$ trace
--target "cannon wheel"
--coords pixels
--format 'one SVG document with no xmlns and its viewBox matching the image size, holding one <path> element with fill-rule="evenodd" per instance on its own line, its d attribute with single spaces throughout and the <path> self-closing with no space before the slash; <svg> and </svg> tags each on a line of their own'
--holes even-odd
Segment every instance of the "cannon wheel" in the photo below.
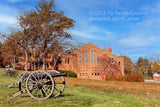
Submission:
<svg viewBox="0 0 160 107">
<path fill-rule="evenodd" d="M 19 90 L 22 90 L 26 88 L 26 85 L 25 85 L 27 77 L 29 76 L 30 72 L 29 71 L 25 71 L 21 73 L 18 77 L 17 82 L 19 85 Z"/>
<path fill-rule="evenodd" d="M 33 71 L 28 77 L 26 81 L 26 88 L 27 92 L 32 98 L 37 99 L 45 99 L 49 98 L 52 94 L 54 90 L 54 82 L 52 76 L 48 73 L 45 71 L 40 70 L 36 71 Z"/>
<path fill-rule="evenodd" d="M 59 76 L 61 77 L 53 77 L 54 82 L 55 84 L 54 88 L 53 97 L 57 97 L 58 96 L 64 91 L 65 85 L 65 80 L 63 76 Z M 51 75 L 57 73 L 61 73 L 55 70 L 48 70 L 50 71 L 46 71 L 51 74 Z"/>
</svg>

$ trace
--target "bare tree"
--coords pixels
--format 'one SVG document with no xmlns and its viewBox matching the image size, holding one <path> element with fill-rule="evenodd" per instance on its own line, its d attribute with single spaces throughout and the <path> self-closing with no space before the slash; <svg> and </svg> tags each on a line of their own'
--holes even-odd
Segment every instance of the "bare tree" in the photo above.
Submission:
<svg viewBox="0 0 160 107">
<path fill-rule="evenodd" d="M 101 71 L 99 72 L 105 76 L 105 78 L 106 78 L 111 75 L 113 75 L 117 73 L 121 74 L 120 67 L 116 61 L 106 55 L 102 55 L 104 56 L 99 57 L 98 62 L 100 63 L 96 65 L 95 68 L 96 70 Z"/>
</svg>

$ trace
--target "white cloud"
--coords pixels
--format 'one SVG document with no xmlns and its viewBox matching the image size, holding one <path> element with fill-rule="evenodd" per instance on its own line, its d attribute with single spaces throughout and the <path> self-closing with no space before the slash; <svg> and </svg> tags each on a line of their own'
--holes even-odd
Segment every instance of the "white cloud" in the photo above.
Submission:
<svg viewBox="0 0 160 107">
<path fill-rule="evenodd" d="M 73 36 L 81 37 L 85 39 L 96 40 L 104 40 L 109 41 L 113 39 L 114 37 L 115 33 L 111 32 L 106 29 L 104 29 L 98 26 L 92 24 L 83 20 L 84 21 L 80 20 L 78 24 L 76 25 L 76 29 L 72 30 L 71 32 L 72 36 L 75 35 Z"/>
<path fill-rule="evenodd" d="M 138 35 L 134 36 L 131 36 L 123 38 L 119 40 L 118 39 L 118 43 L 123 45 L 135 47 L 142 46 L 150 45 L 156 42 L 157 38 L 153 36 L 147 37 L 143 36 L 139 36 Z"/>
<path fill-rule="evenodd" d="M 18 2 L 23 0 L 6 0 L 9 2 L 13 3 Z"/>
<path fill-rule="evenodd" d="M 72 33 L 71 34 L 81 37 L 88 39 L 96 40 L 100 40 L 103 39 L 97 36 L 99 35 L 94 35 L 87 32 L 74 30 L 70 32 Z"/>
<path fill-rule="evenodd" d="M 13 24 L 17 24 L 17 22 L 16 18 L 15 18 L 11 16 L 4 15 L 0 15 L 0 23 L 4 23 Z"/>
</svg>

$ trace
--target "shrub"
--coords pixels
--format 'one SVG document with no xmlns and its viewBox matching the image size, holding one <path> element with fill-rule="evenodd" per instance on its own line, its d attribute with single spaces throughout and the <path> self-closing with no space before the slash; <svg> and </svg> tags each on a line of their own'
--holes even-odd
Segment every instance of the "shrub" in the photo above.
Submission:
<svg viewBox="0 0 160 107">
<path fill-rule="evenodd" d="M 57 70 L 61 73 L 67 73 L 67 77 L 72 77 L 77 78 L 77 74 L 75 72 L 71 71 L 61 70 Z"/>
<path fill-rule="evenodd" d="M 136 74 L 131 74 L 126 76 L 125 75 L 124 81 L 133 82 L 144 82 L 144 80 L 143 76 L 139 75 L 140 74 L 134 75 Z"/>
<path fill-rule="evenodd" d="M 15 70 L 21 70 L 21 67 L 17 66 L 16 68 L 15 66 Z"/>
<path fill-rule="evenodd" d="M 128 75 L 119 77 L 113 75 L 109 76 L 106 80 L 120 81 L 131 82 L 144 82 L 144 80 L 143 76 L 139 75 L 131 74 Z"/>
</svg>

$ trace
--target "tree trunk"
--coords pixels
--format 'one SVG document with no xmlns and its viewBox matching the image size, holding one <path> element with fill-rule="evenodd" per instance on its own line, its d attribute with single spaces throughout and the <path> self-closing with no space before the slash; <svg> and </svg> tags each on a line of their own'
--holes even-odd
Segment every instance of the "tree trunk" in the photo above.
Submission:
<svg viewBox="0 0 160 107">
<path fill-rule="evenodd" d="M 56 58 L 53 65 L 53 70 L 54 70 L 57 62 Z"/>
<path fill-rule="evenodd" d="M 13 69 L 15 69 L 16 64 L 15 57 L 13 59 Z"/>
<path fill-rule="evenodd" d="M 14 70 L 15 68 L 15 57 L 14 57 L 10 59 L 11 65 Z"/>
<path fill-rule="evenodd" d="M 45 53 L 44 52 L 43 63 L 43 68 L 44 72 L 46 69 L 46 58 L 47 54 Z"/>
<path fill-rule="evenodd" d="M 25 51 L 25 71 L 29 70 L 28 69 L 28 53 L 26 49 Z"/>
</svg>

